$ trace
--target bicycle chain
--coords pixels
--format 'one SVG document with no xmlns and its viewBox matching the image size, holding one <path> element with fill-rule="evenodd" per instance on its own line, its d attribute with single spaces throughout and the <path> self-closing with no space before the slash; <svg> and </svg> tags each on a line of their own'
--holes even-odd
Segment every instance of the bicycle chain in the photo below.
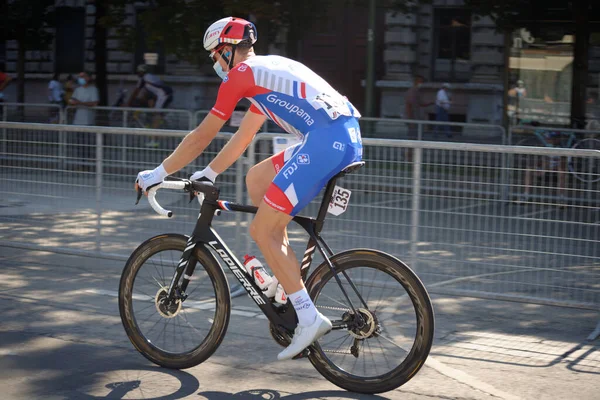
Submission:
<svg viewBox="0 0 600 400">
<path fill-rule="evenodd" d="M 336 307 L 328 306 L 323 306 L 317 305 L 318 309 L 324 309 L 341 311 L 346 312 L 350 312 L 351 310 L 347 308 Z"/>
<path fill-rule="evenodd" d="M 353 354 L 349 351 L 331 350 L 326 350 L 322 349 L 323 352 L 326 353 L 344 354 L 345 355 L 351 355 Z"/>
</svg>

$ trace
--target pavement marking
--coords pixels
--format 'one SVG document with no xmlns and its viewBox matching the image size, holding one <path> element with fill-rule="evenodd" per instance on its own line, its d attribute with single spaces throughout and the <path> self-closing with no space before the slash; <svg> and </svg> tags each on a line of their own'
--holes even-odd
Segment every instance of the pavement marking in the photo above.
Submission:
<svg viewBox="0 0 600 400">
<path fill-rule="evenodd" d="M 493 396 L 495 396 L 505 400 L 521 400 L 521 397 L 505 392 L 462 371 L 448 366 L 434 358 L 430 355 L 426 360 L 425 365 L 433 369 L 443 375 L 476 389 Z"/>
<path fill-rule="evenodd" d="M 551 207 L 553 208 L 548 208 L 545 210 L 541 210 L 523 214 L 517 214 L 516 217 L 524 217 L 531 216 L 543 213 L 546 213 L 550 211 L 552 211 L 557 207 Z"/>
<path fill-rule="evenodd" d="M 481 274 L 462 277 L 455 278 L 448 280 L 435 283 L 427 285 L 428 288 L 442 286 L 459 282 L 464 281 L 485 277 L 516 273 L 527 271 L 531 271 L 533 268 L 522 268 L 509 271 L 505 271 L 490 273 Z"/>
<path fill-rule="evenodd" d="M 236 315 L 244 317 L 253 318 L 264 316 L 262 313 L 257 313 L 256 310 L 250 307 L 240 306 L 231 307 L 230 315 Z M 211 310 L 215 308 L 215 305 L 210 298 L 203 301 L 192 301 L 186 302 L 188 308 L 203 310 Z M 85 289 L 84 292 L 114 297 L 118 297 L 118 292 L 109 290 L 97 289 Z M 154 300 L 150 296 L 144 295 L 134 294 L 133 298 L 137 300 Z"/>
</svg>

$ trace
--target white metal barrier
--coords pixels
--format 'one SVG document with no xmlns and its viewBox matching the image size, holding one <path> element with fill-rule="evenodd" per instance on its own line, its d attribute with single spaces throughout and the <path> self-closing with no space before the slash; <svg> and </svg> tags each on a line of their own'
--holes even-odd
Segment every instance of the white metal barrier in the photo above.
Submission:
<svg viewBox="0 0 600 400">
<path fill-rule="evenodd" d="M 47 103 L 20 103 L 0 102 L 0 121 L 19 122 L 44 123 L 59 123 L 63 121 L 62 116 L 62 109 L 59 104 Z"/>
<path fill-rule="evenodd" d="M 500 125 L 474 123 L 442 122 L 426 120 L 415 120 L 392 118 L 369 118 L 365 117 L 360 119 L 361 131 L 365 138 L 407 139 L 412 140 L 445 141 L 450 141 L 473 142 L 491 144 L 507 144 L 507 139 L 506 130 Z"/>
<path fill-rule="evenodd" d="M 374 247 L 388 252 L 408 261 L 432 292 L 516 300 L 598 309 L 600 303 L 600 248 L 597 244 L 600 233 L 600 151 L 588 150 L 374 139 L 365 138 L 363 142 L 366 167 L 340 180 L 339 185 L 352 190 L 350 210 L 340 217 L 327 219 L 323 234 L 335 251 L 353 247 Z M 153 214 L 148 204 L 134 206 L 133 182 L 138 171 L 154 167 L 170 154 L 186 131 L 178 131 L 1 123 L 0 128 L 7 131 L 5 151 L 0 154 L 0 194 L 6 206 L 0 208 L 0 242 L 104 254 L 127 254 L 142 240 L 160 232 L 191 232 L 197 216 L 197 205 L 188 205 L 185 196 L 166 192 L 160 202 L 174 211 L 175 219 L 164 219 Z M 244 178 L 249 166 L 271 155 L 274 135 L 260 134 L 237 164 L 217 179 L 223 198 L 241 202 L 246 200 Z M 222 236 L 234 239 L 234 250 L 240 254 L 258 251 L 246 234 L 249 218 L 238 213 L 225 213 L 214 222 Z M 589 179 L 582 181 L 551 166 L 547 159 L 583 160 Z M 160 148 L 128 147 L 122 158 L 121 135 L 160 137 Z M 197 161 L 178 175 L 185 176 L 206 165 L 227 140 L 227 135 L 220 135 Z M 291 243 L 303 243 L 301 230 L 290 227 Z M 505 162 L 506 155 L 532 160 L 527 163 L 510 165 Z M 306 208 L 307 215 L 315 212 L 319 198 Z M 530 197 L 524 201 L 520 196 L 529 188 Z M 58 139 L 61 133 L 66 137 L 64 143 Z M 559 183 L 560 173 L 568 177 Z"/>
<path fill-rule="evenodd" d="M 129 127 L 134 128 L 166 129 L 175 130 L 191 130 L 194 126 L 194 118 L 192 112 L 188 110 L 176 109 L 165 109 L 122 107 L 88 107 L 94 114 L 94 125 L 101 126 Z M 81 107 L 72 106 L 67 106 L 65 111 L 63 123 L 71 124 L 77 111 Z"/>
</svg>

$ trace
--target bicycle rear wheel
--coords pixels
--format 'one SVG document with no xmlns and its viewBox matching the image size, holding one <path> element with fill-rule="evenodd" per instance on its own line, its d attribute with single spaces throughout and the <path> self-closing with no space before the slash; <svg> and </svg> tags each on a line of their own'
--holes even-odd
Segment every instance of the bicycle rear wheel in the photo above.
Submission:
<svg viewBox="0 0 600 400">
<path fill-rule="evenodd" d="M 148 240 L 135 250 L 126 264 L 122 274 L 119 289 L 119 309 L 123 325 L 130 340 L 136 349 L 149 360 L 163 367 L 179 369 L 192 367 L 208 359 L 219 346 L 224 336 L 228 325 L 230 313 L 230 299 L 228 283 L 220 266 L 208 253 L 197 249 L 189 263 L 195 263 L 195 271 L 186 291 L 187 298 L 181 298 L 169 303 L 166 299 L 169 286 L 180 258 L 186 247 L 187 239 L 184 235 L 171 234 L 158 236 Z"/>
<path fill-rule="evenodd" d="M 428 356 L 432 344 L 434 331 L 434 312 L 427 292 L 417 276 L 401 261 L 385 253 L 372 250 L 356 249 L 332 256 L 332 262 L 346 292 L 365 322 L 362 327 L 354 326 L 352 321 L 356 319 L 331 270 L 326 263 L 321 264 L 308 279 L 306 286 L 318 310 L 333 321 L 349 321 L 346 328 L 333 330 L 313 344 L 309 359 L 318 371 L 332 383 L 347 390 L 363 393 L 379 393 L 395 389 L 410 380 L 420 369 Z M 358 290 L 354 290 L 344 275 L 348 276 Z"/>
<path fill-rule="evenodd" d="M 569 157 L 568 164 L 569 169 L 577 179 L 583 182 L 597 182 L 600 178 L 600 157 Z M 593 150 L 600 150 L 600 140 L 592 138 L 588 138 L 576 142 L 573 147 L 574 149 Z"/>
</svg>

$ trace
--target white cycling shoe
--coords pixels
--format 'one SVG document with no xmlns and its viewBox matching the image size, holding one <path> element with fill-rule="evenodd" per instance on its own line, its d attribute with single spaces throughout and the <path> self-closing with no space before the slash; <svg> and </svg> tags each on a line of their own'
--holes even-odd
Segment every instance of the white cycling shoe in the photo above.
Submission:
<svg viewBox="0 0 600 400">
<path fill-rule="evenodd" d="M 298 325 L 294 333 L 291 344 L 277 355 L 278 360 L 286 360 L 291 359 L 303 351 L 307 347 L 330 331 L 331 331 L 332 327 L 331 321 L 327 318 L 317 311 L 317 316 L 313 324 L 306 326 L 302 326 Z"/>
</svg>

